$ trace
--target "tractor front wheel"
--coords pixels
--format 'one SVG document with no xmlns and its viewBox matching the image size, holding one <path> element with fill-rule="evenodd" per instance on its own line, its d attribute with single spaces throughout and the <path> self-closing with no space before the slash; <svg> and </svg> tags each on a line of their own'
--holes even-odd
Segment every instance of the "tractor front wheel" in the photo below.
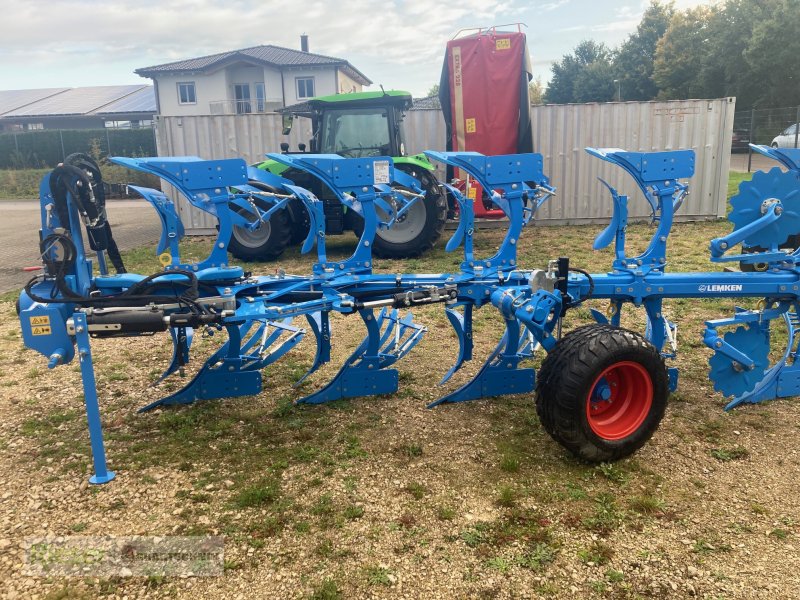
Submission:
<svg viewBox="0 0 800 600">
<path fill-rule="evenodd" d="M 234 225 L 228 248 L 229 252 L 235 257 L 243 261 L 274 261 L 282 254 L 290 241 L 291 227 L 288 210 L 282 209 L 272 214 L 269 219 L 252 230 L 239 226 Z M 269 191 L 273 191 L 269 187 L 259 182 L 249 181 L 250 185 Z M 238 213 L 249 218 L 255 218 L 252 214 L 243 209 L 237 209 Z"/>
<path fill-rule="evenodd" d="M 590 325 L 575 330 L 559 341 L 542 364 L 537 385 L 536 408 L 544 427 L 552 437 L 576 456 L 589 462 L 614 461 L 634 453 L 651 438 L 663 418 L 668 398 L 668 378 L 665 363 L 657 349 L 642 336 L 631 331 L 606 325 Z"/>
</svg>

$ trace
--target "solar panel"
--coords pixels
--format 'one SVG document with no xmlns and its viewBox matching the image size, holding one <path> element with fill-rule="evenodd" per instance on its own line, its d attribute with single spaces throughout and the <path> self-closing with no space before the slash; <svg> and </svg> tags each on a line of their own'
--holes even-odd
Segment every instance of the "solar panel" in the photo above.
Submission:
<svg viewBox="0 0 800 600">
<path fill-rule="evenodd" d="M 46 88 L 42 89 L 4 90 L 0 91 L 0 115 L 12 110 L 20 108 L 32 103 L 43 99 L 69 90 L 71 88 Z"/>
<path fill-rule="evenodd" d="M 10 111 L 2 116 L 7 117 L 12 117 L 56 115 L 81 115 L 93 112 L 112 102 L 139 90 L 146 86 L 138 85 L 120 85 L 118 86 L 100 86 L 73 88 L 56 95 Z"/>
<path fill-rule="evenodd" d="M 143 112 L 152 113 L 156 113 L 156 100 L 154 86 L 145 86 L 142 89 L 103 107 L 95 111 L 95 114 L 110 114 L 133 113 Z"/>
</svg>

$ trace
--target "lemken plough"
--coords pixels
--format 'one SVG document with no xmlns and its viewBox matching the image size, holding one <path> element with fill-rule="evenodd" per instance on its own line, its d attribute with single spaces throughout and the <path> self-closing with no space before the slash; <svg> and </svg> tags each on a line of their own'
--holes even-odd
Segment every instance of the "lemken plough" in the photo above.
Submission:
<svg viewBox="0 0 800 600">
<path fill-rule="evenodd" d="M 784 166 L 754 176 L 731 201 L 733 232 L 710 243 L 711 261 L 740 263 L 750 271 L 667 273 L 666 241 L 695 169 L 693 150 L 642 153 L 590 148 L 586 151 L 627 171 L 652 207 L 655 229 L 647 249 L 637 257 L 626 254 L 627 197 L 606 184 L 614 202 L 611 223 L 594 241 L 595 250 L 615 245 L 612 271 L 594 275 L 573 266 L 565 256 L 548 262 L 543 270 L 519 266 L 516 249 L 524 228 L 534 220 L 538 208 L 553 194 L 539 154 L 487 156 L 471 152 L 425 152 L 429 159 L 467 172 L 508 217 L 508 230 L 495 255 L 486 258 L 475 255 L 473 202 L 452 186 L 445 186 L 460 208 L 460 223 L 446 250 L 464 249 L 460 272 L 442 274 L 374 274 L 372 244 L 377 231 L 394 226 L 424 194 L 412 176 L 395 169 L 391 157 L 345 158 L 335 155 L 271 154 L 267 157 L 317 178 L 364 221 L 353 255 L 341 261 L 327 258 L 323 205 L 314 194 L 277 175 L 248 167 L 242 159 L 207 160 L 191 157 L 115 158 L 113 162 L 160 177 L 195 207 L 217 217 L 219 233 L 209 256 L 196 264 L 182 261 L 178 245 L 185 231 L 172 200 L 157 189 L 135 188 L 156 210 L 164 228 L 157 250 L 165 269 L 149 276 L 127 273 L 107 223 L 100 171 L 86 156 L 72 156 L 42 180 L 40 250 L 45 271 L 27 283 L 18 304 L 25 345 L 47 356 L 50 369 L 71 362 L 77 354 L 81 369 L 94 464 L 93 484 L 110 481 L 115 474 L 107 469 L 90 343 L 92 337 L 120 337 L 169 332 L 174 354 L 159 382 L 179 371 L 188 363 L 194 333 L 226 332 L 227 339 L 180 390 L 141 409 L 260 393 L 263 369 L 281 369 L 278 361 L 311 332 L 316 341 L 316 355 L 305 379 L 331 358 L 330 312 L 358 316 L 367 334 L 330 382 L 297 402 L 322 403 L 343 398 L 395 393 L 399 374 L 393 367 L 419 343 L 427 330 L 413 319 L 413 307 L 440 303 L 458 338 L 458 357 L 442 384 L 473 356 L 472 319 L 475 310 L 491 304 L 501 313 L 506 327 L 500 343 L 468 382 L 430 405 L 504 395 L 535 393 L 538 414 L 551 437 L 588 462 L 613 460 L 632 454 L 651 437 L 662 419 L 669 392 L 677 387 L 678 369 L 666 366 L 677 350 L 676 326 L 661 311 L 664 298 L 760 298 L 758 310 L 737 309 L 730 317 L 707 322 L 703 341 L 712 351 L 710 376 L 716 389 L 732 399 L 728 406 L 800 394 L 799 344 L 800 250 L 783 249 L 784 242 L 800 230 L 800 150 L 756 149 Z M 228 263 L 227 247 L 233 226 L 259 228 L 290 201 L 300 200 L 311 223 L 302 252 L 316 248 L 317 259 L 309 275 L 251 275 Z M 564 313 L 591 298 L 609 300 L 609 313 L 590 310 L 597 322 L 560 335 Z M 786 350 L 777 362 L 770 364 L 770 326 L 778 318 L 789 329 Z M 619 327 L 624 304 L 644 307 L 648 323 L 642 334 Z M 527 361 L 540 349 L 548 353 L 537 374 Z M 84 241 L 96 252 L 97 272 L 84 249 Z"/>
</svg>

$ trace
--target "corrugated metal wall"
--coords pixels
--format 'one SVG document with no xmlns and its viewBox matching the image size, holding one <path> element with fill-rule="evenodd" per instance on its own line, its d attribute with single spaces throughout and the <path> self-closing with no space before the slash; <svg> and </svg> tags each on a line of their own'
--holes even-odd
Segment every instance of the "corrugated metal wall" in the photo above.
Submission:
<svg viewBox="0 0 800 600">
<path fill-rule="evenodd" d="M 544 155 L 545 172 L 558 190 L 558 195 L 545 204 L 537 216 L 537 222 L 544 224 L 605 222 L 611 214 L 611 200 L 597 180 L 599 176 L 630 197 L 629 213 L 632 219 L 649 217 L 649 208 L 630 179 L 618 168 L 586 154 L 583 149 L 587 146 L 623 148 L 627 150 L 650 151 L 690 148 L 697 152 L 696 173 L 692 181 L 691 193 L 680 210 L 678 219 L 700 219 L 724 216 L 734 109 L 734 98 L 702 100 L 537 106 L 533 108 L 533 138 L 536 151 Z M 250 164 L 261 160 L 266 152 L 279 152 L 281 142 L 288 141 L 293 150 L 311 137 L 308 120 L 296 121 L 289 137 L 282 136 L 280 115 L 274 114 L 182 117 L 160 117 L 156 120 L 159 155 L 196 155 L 207 159 L 242 157 Z M 445 149 L 445 122 L 439 110 L 414 110 L 406 115 L 406 151 L 412 154 L 428 149 L 441 150 Z M 181 217 L 191 233 L 210 233 L 215 223 L 207 215 L 190 209 L 180 201 Z"/>
<path fill-rule="evenodd" d="M 629 213 L 632 219 L 647 217 L 651 211 L 630 177 L 619 168 L 586 154 L 583 149 L 587 146 L 621 148 L 631 151 L 654 151 L 692 148 L 696 154 L 695 176 L 691 180 L 691 192 L 678 213 L 678 219 L 697 219 L 724 216 L 735 103 L 733 98 L 726 99 L 659 102 L 633 102 L 598 104 L 536 106 L 533 111 L 533 138 L 535 150 L 544 154 L 544 170 L 558 190 L 558 196 L 545 203 L 537 216 L 537 222 L 550 221 L 554 223 L 606 221 L 611 213 L 611 199 L 596 178 L 601 177 L 630 197 Z"/>
</svg>

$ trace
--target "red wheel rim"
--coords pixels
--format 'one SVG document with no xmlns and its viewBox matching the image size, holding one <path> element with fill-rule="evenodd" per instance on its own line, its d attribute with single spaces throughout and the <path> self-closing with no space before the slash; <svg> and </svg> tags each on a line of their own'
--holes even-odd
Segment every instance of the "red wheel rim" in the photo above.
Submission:
<svg viewBox="0 0 800 600">
<path fill-rule="evenodd" d="M 630 361 L 623 361 L 613 364 L 601 372 L 593 383 L 588 394 L 586 404 L 586 413 L 589 426 L 596 435 L 606 440 L 621 440 L 633 434 L 642 424 L 651 410 L 653 399 L 653 384 L 650 375 L 641 364 Z"/>
</svg>

